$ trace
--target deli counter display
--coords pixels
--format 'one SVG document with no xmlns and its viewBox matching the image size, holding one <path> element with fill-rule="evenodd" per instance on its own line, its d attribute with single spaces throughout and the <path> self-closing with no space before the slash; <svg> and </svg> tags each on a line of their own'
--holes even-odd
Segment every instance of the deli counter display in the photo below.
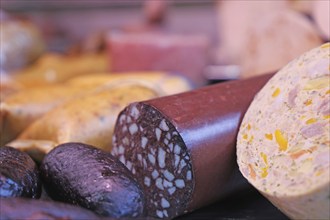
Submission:
<svg viewBox="0 0 330 220">
<path fill-rule="evenodd" d="M 40 1 L 3 0 L 1 4 L 0 143 L 0 219 L 252 219 L 329 219 L 330 145 L 330 80 L 330 22 L 330 2 L 321 0 L 312 1 L 296 0 L 266 1 L 131 0 L 59 1 L 52 0 Z"/>
</svg>

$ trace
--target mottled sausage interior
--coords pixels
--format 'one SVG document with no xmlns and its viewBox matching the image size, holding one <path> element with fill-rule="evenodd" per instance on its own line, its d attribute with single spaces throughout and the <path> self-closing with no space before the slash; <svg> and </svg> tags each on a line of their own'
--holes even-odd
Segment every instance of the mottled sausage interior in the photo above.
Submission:
<svg viewBox="0 0 330 220">
<path fill-rule="evenodd" d="M 146 195 L 146 209 L 149 216 L 161 218 L 172 218 L 205 205 L 219 198 L 226 183 L 234 167 L 235 161 L 235 142 L 239 124 L 242 116 L 256 92 L 266 83 L 271 75 L 266 75 L 247 80 L 241 80 L 210 86 L 184 93 L 130 104 L 118 115 L 114 133 L 112 154 L 124 163 L 143 187 Z"/>
<path fill-rule="evenodd" d="M 183 212 L 185 207 L 191 196 L 193 189 L 192 174 L 192 167 L 190 155 L 181 137 L 171 122 L 167 119 L 156 109 L 151 106 L 145 105 L 141 103 L 137 103 L 130 106 L 126 110 L 128 114 L 122 114 L 119 119 L 119 126 L 122 126 L 122 131 L 121 144 L 114 148 L 113 154 L 119 157 L 120 161 L 124 163 L 134 174 L 143 173 L 144 175 L 141 179 L 145 190 L 160 193 L 151 193 L 148 200 L 152 207 L 159 207 L 153 210 L 158 217 L 169 217 Z M 124 152 L 128 145 L 132 146 Z M 179 195 L 179 200 L 174 195 Z M 120 142 L 115 140 L 116 143 Z"/>
<path fill-rule="evenodd" d="M 292 219 L 330 219 L 330 213 L 330 83 L 330 44 L 328 43 L 305 53 L 288 64 L 272 77 L 256 96 L 245 115 L 241 125 L 237 140 L 237 160 L 240 170 L 245 178 L 283 212 Z"/>
</svg>

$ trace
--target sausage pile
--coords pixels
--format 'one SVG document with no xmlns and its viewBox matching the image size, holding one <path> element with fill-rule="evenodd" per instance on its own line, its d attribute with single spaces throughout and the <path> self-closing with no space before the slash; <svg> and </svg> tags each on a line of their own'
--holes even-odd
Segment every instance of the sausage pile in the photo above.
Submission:
<svg viewBox="0 0 330 220">
<path fill-rule="evenodd" d="M 105 115 L 93 113 L 87 106 L 93 108 L 104 102 L 92 102 L 103 98 L 93 99 L 81 98 L 76 102 L 83 101 L 79 106 L 88 103 L 83 109 L 75 109 L 69 117 L 78 116 L 78 126 L 64 133 L 83 137 L 54 146 L 42 160 L 39 173 L 37 166 L 29 156 L 24 153 L 9 147 L 0 147 L 0 192 L 8 192 L 0 197 L 17 196 L 36 198 L 40 196 L 40 177 L 47 193 L 44 197 L 84 207 L 81 215 L 100 217 L 147 217 L 171 219 L 212 203 L 220 198 L 234 170 L 237 154 L 237 162 L 244 177 L 269 200 L 290 218 L 297 219 L 329 219 L 329 211 L 330 132 L 329 122 L 330 110 L 330 71 L 329 66 L 330 44 L 327 43 L 302 55 L 275 74 L 262 75 L 257 77 L 212 85 L 186 92 L 162 97 L 150 94 L 122 104 L 124 93 L 133 94 L 140 90 L 130 86 L 111 93 L 102 100 L 113 102 L 106 103 Z M 97 124 L 84 123 L 85 114 L 95 115 L 102 123 L 109 114 L 106 110 L 126 105 L 116 117 L 114 131 L 106 131 L 102 137 L 112 148 L 111 152 L 102 150 L 96 143 L 94 147 L 83 142 L 93 129 L 100 135 L 105 129 L 96 130 Z M 67 210 L 57 214 L 47 209 L 49 202 L 37 206 L 36 213 L 27 212 L 24 218 L 36 216 L 52 216 L 64 218 L 62 214 L 80 212 L 76 207 L 54 204 L 60 210 Z M 14 200 L 0 199 L 6 209 L 1 211 L 1 218 L 16 218 L 9 212 Z M 44 129 L 40 126 L 38 133 L 44 135 L 54 131 L 55 126 Z M 60 116 L 57 131 L 64 130 L 65 120 Z M 52 121 L 61 115 L 58 109 L 50 113 Z M 85 126 L 92 130 L 79 130 Z M 15 164 L 8 168 L 2 164 Z M 117 97 L 118 103 L 113 101 L 113 96 Z M 25 201 L 17 199 L 17 204 Z M 37 123 L 42 126 L 43 121 Z M 142 87 L 148 91 L 148 87 Z"/>
</svg>

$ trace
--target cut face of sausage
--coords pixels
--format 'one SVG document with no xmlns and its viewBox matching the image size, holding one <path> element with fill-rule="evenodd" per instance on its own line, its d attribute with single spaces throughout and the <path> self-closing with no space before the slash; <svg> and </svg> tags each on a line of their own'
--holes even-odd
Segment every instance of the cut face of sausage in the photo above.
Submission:
<svg viewBox="0 0 330 220">
<path fill-rule="evenodd" d="M 118 115 L 114 131 L 112 154 L 121 160 L 144 188 L 146 194 L 147 210 L 149 216 L 161 218 L 172 218 L 207 205 L 219 199 L 224 192 L 225 187 L 234 168 L 235 162 L 235 142 L 240 122 L 246 109 L 256 93 L 269 80 L 270 74 L 249 79 L 235 81 L 208 86 L 188 92 L 148 100 L 130 104 Z"/>
<path fill-rule="evenodd" d="M 304 54 L 290 63 L 276 74 L 263 88 L 257 95 L 245 115 L 239 131 L 237 142 L 237 159 L 241 172 L 248 180 L 255 187 L 292 219 L 329 219 L 330 211 L 329 187 L 330 179 L 330 134 L 329 118 L 330 114 L 330 59 L 330 44 L 327 43 Z"/>
<path fill-rule="evenodd" d="M 189 153 L 181 137 L 171 122 L 165 118 L 158 110 L 151 106 L 141 103 L 136 103 L 129 106 L 121 115 L 117 120 L 122 129 L 119 136 L 115 136 L 113 141 L 116 145 L 111 153 L 120 159 L 133 174 L 139 173 L 137 177 L 144 189 L 148 194 L 146 210 L 152 215 L 162 218 L 167 218 L 170 216 L 176 216 L 180 213 L 183 213 L 191 197 L 194 186 L 192 179 L 193 175 L 192 166 Z M 132 145 L 128 149 L 127 145 Z"/>
</svg>

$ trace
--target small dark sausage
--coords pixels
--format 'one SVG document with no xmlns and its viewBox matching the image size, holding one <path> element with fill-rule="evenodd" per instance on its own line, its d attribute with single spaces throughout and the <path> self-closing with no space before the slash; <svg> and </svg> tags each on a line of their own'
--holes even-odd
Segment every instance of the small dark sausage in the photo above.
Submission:
<svg viewBox="0 0 330 220">
<path fill-rule="evenodd" d="M 115 217 L 133 217 L 142 216 L 144 212 L 144 195 L 141 188 L 135 180 L 130 172 L 120 161 L 116 159 L 110 154 L 86 144 L 78 143 L 66 143 L 58 146 L 48 153 L 45 157 L 41 165 L 41 173 L 47 193 L 54 199 L 82 206 L 104 216 Z"/>
<path fill-rule="evenodd" d="M 41 193 L 41 182 L 39 176 L 39 172 L 38 168 L 36 164 L 28 154 L 8 146 L 0 147 L 0 197 L 24 197 L 39 198 Z"/>
</svg>

